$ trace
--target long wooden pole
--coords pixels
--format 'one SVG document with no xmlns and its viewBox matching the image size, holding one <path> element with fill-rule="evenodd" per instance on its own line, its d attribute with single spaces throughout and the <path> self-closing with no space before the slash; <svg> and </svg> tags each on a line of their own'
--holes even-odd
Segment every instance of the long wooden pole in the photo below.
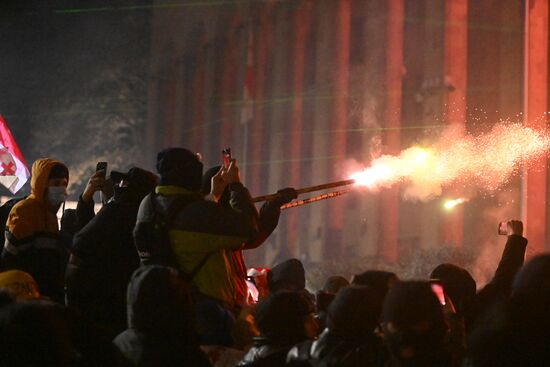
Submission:
<svg viewBox="0 0 550 367">
<path fill-rule="evenodd" d="M 299 194 L 307 193 L 317 191 L 354 184 L 356 180 L 350 179 L 345 180 L 334 182 L 313 186 L 302 188 L 295 191 Z M 258 202 L 272 200 L 280 196 L 277 192 L 273 194 L 271 194 L 257 197 L 252 199 L 253 202 Z"/>
<path fill-rule="evenodd" d="M 352 189 L 346 189 L 344 190 L 336 191 L 327 193 L 301 200 L 300 200 L 283 205 L 283 206 L 279 209 L 284 210 L 296 207 L 315 202 L 325 200 L 331 198 L 337 197 L 343 195 L 352 191 Z"/>
</svg>

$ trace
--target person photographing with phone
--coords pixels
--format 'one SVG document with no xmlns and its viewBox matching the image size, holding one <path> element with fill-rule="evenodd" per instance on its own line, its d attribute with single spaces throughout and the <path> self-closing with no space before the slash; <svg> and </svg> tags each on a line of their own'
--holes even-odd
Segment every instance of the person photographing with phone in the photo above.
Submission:
<svg viewBox="0 0 550 367">
<path fill-rule="evenodd" d="M 109 179 L 105 179 L 106 164 L 98 164 L 98 169 L 92 176 L 79 201 L 77 208 L 83 227 L 75 234 L 66 276 L 66 294 L 68 306 L 81 316 L 84 322 L 96 327 L 109 341 L 126 328 L 126 289 L 132 274 L 139 266 L 139 259 L 133 241 L 133 230 L 141 200 L 156 187 L 157 177 L 153 173 L 137 167 L 132 167 L 126 172 L 111 171 Z M 107 185 L 112 185 L 114 196 L 95 215 L 94 210 L 93 193 L 98 190 L 105 190 Z"/>
<path fill-rule="evenodd" d="M 255 249 L 264 243 L 278 225 L 281 211 L 280 207 L 296 198 L 297 194 L 294 188 L 286 188 L 278 191 L 279 197 L 264 203 L 259 212 L 259 231 L 257 236 L 252 240 L 242 244 L 242 246 L 231 253 L 231 264 L 236 275 L 235 281 L 236 285 L 236 302 L 240 308 L 246 301 L 248 293 L 248 288 L 246 282 L 247 272 L 243 254 L 243 250 Z M 215 190 L 212 183 L 221 179 L 231 160 L 231 150 L 227 148 L 222 151 L 222 165 L 212 167 L 203 174 L 202 185 L 202 191 L 206 198 L 217 202 L 224 207 L 230 208 L 230 191 L 226 184 L 216 185 L 219 189 L 224 188 L 221 192 Z"/>
<path fill-rule="evenodd" d="M 180 276 L 193 286 L 198 329 L 202 344 L 233 346 L 233 339 L 231 333 L 235 315 L 238 310 L 235 290 L 236 286 L 234 270 L 231 265 L 231 252 L 257 237 L 258 233 L 258 214 L 248 191 L 241 182 L 236 159 L 231 159 L 226 170 L 221 170 L 212 177 L 211 196 L 218 199 L 227 187 L 229 191 L 230 207 L 225 207 L 212 200 L 206 200 L 201 190 L 203 164 L 195 153 L 183 148 L 167 148 L 157 154 L 157 170 L 161 177 L 160 184 L 155 188 L 155 192 L 145 197 L 141 203 L 134 232 L 134 240 L 143 265 L 155 264 L 172 266 L 179 270 Z"/>
<path fill-rule="evenodd" d="M 510 220 L 499 223 L 499 235 L 507 236 L 506 243 L 500 261 L 493 277 L 483 288 L 477 290 L 477 285 L 475 280 L 467 270 L 456 265 L 448 263 L 438 265 L 431 273 L 429 277 L 441 280 L 447 296 L 451 298 L 458 315 L 464 317 L 466 332 L 470 331 L 477 320 L 494 306 L 503 303 L 510 294 L 514 277 L 523 265 L 528 241 L 523 235 L 523 223 L 519 220 Z"/>
</svg>

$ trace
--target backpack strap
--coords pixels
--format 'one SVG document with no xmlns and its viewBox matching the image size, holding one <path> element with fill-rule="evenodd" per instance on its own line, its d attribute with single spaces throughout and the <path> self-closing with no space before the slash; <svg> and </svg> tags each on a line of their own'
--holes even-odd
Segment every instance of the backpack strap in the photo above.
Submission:
<svg viewBox="0 0 550 367">
<path fill-rule="evenodd" d="M 165 213 L 163 214 L 157 209 L 156 200 L 158 194 L 153 191 L 150 196 L 150 201 L 153 208 L 154 216 L 154 221 L 157 222 L 159 216 L 166 231 L 171 227 L 175 220 L 177 215 L 188 203 L 184 200 L 182 200 L 176 196 L 174 202 L 169 205 Z M 191 282 L 200 271 L 214 252 L 207 253 L 203 258 L 193 269 L 190 273 L 184 273 L 177 265 L 175 261 L 175 256 L 172 251 L 170 244 L 168 244 L 166 251 L 170 254 L 172 266 L 177 269 L 180 276 L 186 281 Z"/>
<path fill-rule="evenodd" d="M 213 253 L 214 252 L 208 252 L 203 258 L 195 267 L 191 272 L 192 273 L 185 273 L 180 270 L 180 276 L 184 279 L 190 282 L 191 282 L 203 267 L 206 263 Z"/>
</svg>

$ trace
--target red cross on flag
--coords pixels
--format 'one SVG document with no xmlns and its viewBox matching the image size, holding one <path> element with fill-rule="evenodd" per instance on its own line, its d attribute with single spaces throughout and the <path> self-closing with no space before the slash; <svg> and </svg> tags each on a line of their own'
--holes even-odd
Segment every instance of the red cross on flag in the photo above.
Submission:
<svg viewBox="0 0 550 367">
<path fill-rule="evenodd" d="M 7 188 L 14 194 L 25 184 L 30 176 L 30 174 L 22 155 L 2 116 L 0 114 L 0 183 Z"/>
</svg>

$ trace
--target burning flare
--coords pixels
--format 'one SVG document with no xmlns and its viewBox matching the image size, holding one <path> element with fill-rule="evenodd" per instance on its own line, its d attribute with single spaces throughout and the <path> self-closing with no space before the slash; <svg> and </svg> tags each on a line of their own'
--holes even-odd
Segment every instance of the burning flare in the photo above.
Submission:
<svg viewBox="0 0 550 367">
<path fill-rule="evenodd" d="M 494 191 L 507 182 L 512 174 L 516 173 L 521 167 L 533 167 L 537 158 L 545 156 L 550 146 L 550 139 L 547 131 L 539 131 L 516 124 L 498 124 L 488 133 L 477 136 L 465 135 L 459 130 L 451 128 L 435 143 L 428 146 L 413 146 L 403 151 L 397 156 L 384 155 L 374 160 L 368 168 L 352 174 L 351 178 L 355 180 L 356 184 L 372 190 L 391 186 L 397 183 L 405 183 L 404 195 L 406 199 L 428 200 L 441 195 L 442 188 L 452 184 L 484 191 Z"/>
<path fill-rule="evenodd" d="M 445 209 L 450 211 L 451 210 L 457 206 L 466 202 L 467 200 L 463 198 L 460 198 L 456 199 L 450 199 L 445 201 L 443 205 L 443 206 Z"/>
</svg>

